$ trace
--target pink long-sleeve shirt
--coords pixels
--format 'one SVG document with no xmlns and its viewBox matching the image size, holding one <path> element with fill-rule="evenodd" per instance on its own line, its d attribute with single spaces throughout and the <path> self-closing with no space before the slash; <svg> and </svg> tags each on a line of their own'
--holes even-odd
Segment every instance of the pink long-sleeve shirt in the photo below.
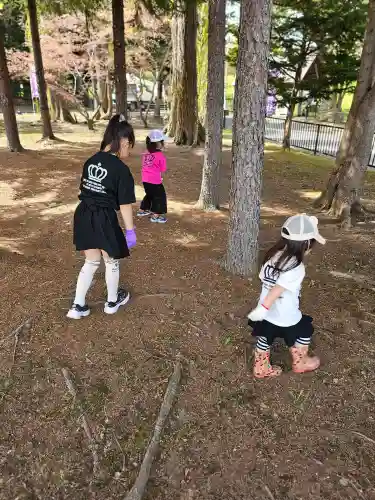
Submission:
<svg viewBox="0 0 375 500">
<path fill-rule="evenodd" d="M 142 182 L 153 184 L 162 184 L 163 180 L 161 174 L 167 170 L 166 158 L 161 151 L 156 151 L 158 152 L 152 153 L 147 152 L 143 154 L 142 161 Z"/>
</svg>

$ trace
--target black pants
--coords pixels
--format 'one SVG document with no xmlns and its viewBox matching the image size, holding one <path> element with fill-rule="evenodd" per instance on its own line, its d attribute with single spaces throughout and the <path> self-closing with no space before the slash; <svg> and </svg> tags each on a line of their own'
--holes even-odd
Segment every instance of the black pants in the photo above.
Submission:
<svg viewBox="0 0 375 500">
<path fill-rule="evenodd" d="M 144 182 L 143 184 L 146 194 L 140 205 L 140 209 L 146 211 L 150 211 L 154 213 L 159 215 L 167 213 L 167 199 L 165 189 L 163 184 L 152 184 Z"/>
</svg>

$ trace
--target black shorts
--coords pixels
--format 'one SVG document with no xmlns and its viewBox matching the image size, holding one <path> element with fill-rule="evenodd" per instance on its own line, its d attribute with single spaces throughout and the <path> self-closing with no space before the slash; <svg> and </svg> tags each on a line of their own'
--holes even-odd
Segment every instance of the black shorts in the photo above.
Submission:
<svg viewBox="0 0 375 500">
<path fill-rule="evenodd" d="M 130 256 L 123 230 L 120 227 L 116 211 L 112 208 L 89 205 L 82 201 L 75 210 L 74 218 L 73 241 L 77 251 L 82 251 L 92 249 L 97 249 L 104 250 L 111 258 L 119 259 Z"/>
<path fill-rule="evenodd" d="M 312 322 L 313 322 L 313 318 L 304 314 L 300 321 L 295 325 L 287 327 L 283 327 L 275 325 L 265 320 L 260 322 L 254 322 L 249 319 L 248 323 L 253 329 L 252 336 L 259 337 L 265 337 L 269 345 L 271 346 L 276 338 L 284 339 L 285 342 L 288 347 L 292 347 L 298 338 L 311 338 L 313 334 L 314 330 Z"/>
</svg>

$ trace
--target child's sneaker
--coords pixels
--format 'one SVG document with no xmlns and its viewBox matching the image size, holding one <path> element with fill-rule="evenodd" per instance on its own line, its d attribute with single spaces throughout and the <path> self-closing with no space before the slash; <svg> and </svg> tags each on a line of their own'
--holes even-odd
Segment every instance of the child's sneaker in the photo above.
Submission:
<svg viewBox="0 0 375 500">
<path fill-rule="evenodd" d="M 106 302 L 104 309 L 105 314 L 113 314 L 117 313 L 118 309 L 129 301 L 130 297 L 130 293 L 123 289 L 119 289 L 118 292 L 117 301 L 115 302 Z"/>
<path fill-rule="evenodd" d="M 153 215 L 150 220 L 150 221 L 154 223 L 165 224 L 167 222 L 167 218 L 163 215 Z"/>
<path fill-rule="evenodd" d="M 146 210 L 142 210 L 140 208 L 137 212 L 137 217 L 143 217 L 150 216 L 151 214 L 151 212 Z"/>
<path fill-rule="evenodd" d="M 86 317 L 90 315 L 90 310 L 88 306 L 89 305 L 81 306 L 77 304 L 73 304 L 67 314 L 67 317 L 71 319 L 80 319 L 84 317 Z"/>
</svg>

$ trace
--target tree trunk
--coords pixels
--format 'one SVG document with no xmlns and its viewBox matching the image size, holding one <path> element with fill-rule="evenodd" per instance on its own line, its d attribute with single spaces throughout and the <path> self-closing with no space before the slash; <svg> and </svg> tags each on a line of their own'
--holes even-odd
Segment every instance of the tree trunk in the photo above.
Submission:
<svg viewBox="0 0 375 500">
<path fill-rule="evenodd" d="M 375 0 L 370 0 L 368 8 L 368 19 L 361 59 L 361 63 L 352 104 L 342 137 L 339 150 L 336 159 L 335 169 L 330 176 L 326 188 L 315 202 L 315 205 L 325 210 L 329 210 L 332 215 L 339 218 L 342 222 L 344 227 L 350 227 L 361 210 L 360 197 L 360 192 L 367 169 L 372 146 L 375 129 Z"/>
<path fill-rule="evenodd" d="M 52 129 L 50 114 L 48 105 L 47 88 L 45 80 L 43 62 L 40 41 L 37 14 L 36 0 L 28 0 L 28 10 L 30 22 L 30 27 L 36 75 L 39 90 L 40 110 L 43 126 L 43 139 L 55 139 Z"/>
<path fill-rule="evenodd" d="M 157 85 L 157 96 L 155 100 L 154 114 L 154 118 L 159 119 L 161 118 L 161 106 L 163 99 L 163 79 L 162 75 L 163 73 L 163 68 L 160 69 L 162 70 L 158 72 Z"/>
<path fill-rule="evenodd" d="M 61 120 L 62 110 L 62 104 L 60 99 L 58 98 L 56 98 L 56 121 L 60 121 Z"/>
<path fill-rule="evenodd" d="M 107 100 L 106 114 L 101 118 L 108 120 L 111 118 L 113 110 L 112 93 L 113 89 L 112 84 L 110 77 L 110 75 L 108 75 L 106 86 L 107 94 L 106 102 Z"/>
<path fill-rule="evenodd" d="M 296 104 L 295 100 L 292 100 L 289 105 L 287 115 L 284 124 L 284 129 L 283 140 L 282 145 L 283 149 L 290 149 L 291 132 L 292 128 L 292 123 L 295 110 Z"/>
<path fill-rule="evenodd" d="M 62 117 L 64 122 L 72 124 L 76 124 L 77 122 L 76 120 L 71 113 L 69 109 L 66 108 L 63 101 L 61 101 L 61 107 Z"/>
<path fill-rule="evenodd" d="M 197 111 L 197 76 L 196 53 L 197 17 L 197 6 L 195 1 L 187 2 L 184 13 L 176 13 L 172 21 L 172 70 L 173 74 L 172 83 L 172 101 L 170 118 L 170 122 L 168 128 L 168 135 L 174 138 L 175 143 L 179 145 L 194 145 L 199 144 L 200 140 Z"/>
<path fill-rule="evenodd" d="M 271 0 L 242 0 L 240 18 L 239 46 L 234 105 L 232 159 L 232 176 L 230 198 L 230 214 L 228 243 L 225 264 L 227 270 L 240 275 L 248 275 L 253 272 L 257 263 L 260 210 L 261 181 L 264 156 L 264 135 L 267 92 L 268 60 L 270 41 L 271 13 Z"/>
<path fill-rule="evenodd" d="M 101 90 L 101 98 L 100 102 L 101 106 L 101 115 L 103 119 L 107 117 L 108 111 L 109 102 L 108 99 L 108 84 L 105 80 L 100 82 Z"/>
<path fill-rule="evenodd" d="M 209 56 L 208 52 L 209 22 L 209 2 L 201 4 L 198 11 L 199 19 L 199 26 L 197 40 L 197 74 L 198 108 L 198 114 L 200 122 L 206 126 L 207 98 L 208 72 L 208 64 Z"/>
<path fill-rule="evenodd" d="M 127 90 L 126 69 L 125 46 L 125 35 L 124 12 L 124 5 L 123 0 L 112 0 L 112 12 L 113 32 L 114 54 L 114 75 L 116 98 L 116 112 L 121 113 L 127 118 Z"/>
<path fill-rule="evenodd" d="M 172 70 L 171 81 L 171 90 L 169 93 L 169 120 L 166 129 L 167 134 L 172 138 L 175 136 L 177 117 L 177 93 L 182 77 L 182 62 L 179 56 L 182 51 L 181 44 L 182 46 L 182 41 L 179 36 L 178 21 L 178 17 L 182 17 L 176 14 L 172 17 L 171 28 L 172 51 L 171 66 Z"/>
<path fill-rule="evenodd" d="M 345 94 L 345 92 L 343 91 L 338 94 L 336 108 L 337 112 L 340 113 L 342 112 L 342 107 L 343 101 Z"/>
<path fill-rule="evenodd" d="M 2 23 L 0 20 L 0 110 L 3 115 L 4 123 L 8 146 L 9 150 L 13 152 L 22 152 L 23 148 L 21 145 L 18 130 L 12 95 L 10 78 L 8 69 L 4 44 L 4 33 Z"/>
<path fill-rule="evenodd" d="M 204 162 L 202 174 L 202 178 L 201 191 L 198 205 L 205 210 L 214 210 L 219 208 L 220 202 L 220 175 L 222 148 L 223 113 L 224 97 L 225 48 L 225 22 L 226 18 L 225 14 L 226 0 L 209 0 L 208 25 L 208 58 L 209 62 L 207 70 L 206 127 L 207 125 Z"/>
<path fill-rule="evenodd" d="M 51 118 L 52 121 L 55 122 L 57 121 L 57 107 L 56 96 L 54 92 L 52 91 L 50 87 L 47 87 L 47 95 Z"/>
</svg>

